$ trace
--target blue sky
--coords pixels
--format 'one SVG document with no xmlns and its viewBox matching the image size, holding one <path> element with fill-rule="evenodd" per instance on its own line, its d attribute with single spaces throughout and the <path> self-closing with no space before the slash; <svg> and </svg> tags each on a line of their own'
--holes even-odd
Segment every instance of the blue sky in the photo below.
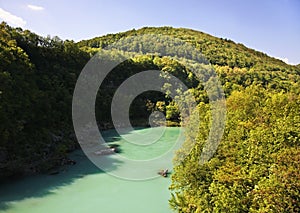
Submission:
<svg viewBox="0 0 300 213">
<path fill-rule="evenodd" d="M 284 59 L 293 64 L 300 64 L 300 0 L 185 0 L 187 1 L 179 0 L 153 0 L 149 1 L 137 0 L 72 0 L 0 0 L 0 20 L 8 22 L 11 26 L 20 26 L 25 29 L 29 29 L 41 35 L 45 36 L 49 35 L 54 36 L 56 35 L 63 39 L 71 39 L 76 41 L 115 32 L 124 31 L 134 28 L 137 29 L 144 26 L 169 26 L 190 28 L 208 33 L 215 36 L 226 38 L 242 43 L 249 47 L 262 51 L 272 56 Z"/>
</svg>

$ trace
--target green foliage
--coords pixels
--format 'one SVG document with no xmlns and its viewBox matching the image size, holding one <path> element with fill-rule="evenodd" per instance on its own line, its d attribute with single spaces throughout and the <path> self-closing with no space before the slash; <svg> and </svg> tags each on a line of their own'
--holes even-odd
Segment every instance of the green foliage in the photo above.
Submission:
<svg viewBox="0 0 300 213">
<path fill-rule="evenodd" d="M 227 39 L 220 39 L 201 32 L 187 29 L 166 27 L 155 28 L 149 27 L 95 38 L 78 42 L 63 41 L 57 37 L 44 38 L 26 30 L 11 28 L 3 22 L 0 27 L 0 176 L 10 176 L 30 170 L 47 170 L 58 164 L 68 151 L 75 148 L 71 116 L 71 99 L 76 80 L 82 68 L 96 52 L 101 51 L 116 59 L 123 56 L 130 58 L 119 65 L 107 76 L 100 88 L 96 102 L 96 115 L 100 128 L 107 128 L 111 126 L 110 105 L 114 93 L 124 80 L 136 73 L 147 70 L 162 70 L 162 78 L 167 78 L 167 73 L 174 75 L 184 83 L 195 97 L 201 122 L 197 126 L 196 112 L 193 112 L 185 129 L 186 140 L 182 149 L 178 151 L 174 160 L 175 165 L 171 188 L 173 192 L 170 202 L 171 207 L 178 212 L 299 212 L 300 200 L 299 150 L 300 108 L 300 67 L 290 65 Z M 214 89 L 215 78 L 211 74 L 211 69 L 204 58 L 210 62 L 219 77 L 226 95 L 227 117 L 225 132 L 217 151 L 211 160 L 203 165 L 198 162 L 211 128 L 211 110 L 207 93 L 203 86 L 187 68 L 187 64 L 202 71 L 201 76 L 208 81 L 206 90 Z M 182 122 L 179 112 L 180 102 L 176 103 L 168 95 L 171 86 L 167 82 L 163 88 L 167 95 L 150 92 L 142 94 L 135 99 L 130 110 L 130 117 L 142 119 L 133 121 L 137 126 L 144 122 L 152 111 L 158 110 L 166 115 L 168 125 L 175 126 Z M 162 39 L 156 39 L 155 35 L 169 35 L 187 42 L 203 53 L 203 56 L 191 55 L 188 61 L 167 53 L 175 53 L 180 56 L 186 54 L 184 48 L 178 48 L 177 44 L 169 45 Z M 130 39 L 130 43 L 121 43 L 119 50 L 104 50 L 107 46 L 126 38 Z M 167 57 L 156 54 L 164 47 Z M 200 59 L 204 64 L 198 64 L 190 59 Z M 140 38 L 130 36 L 149 34 Z M 219 94 L 210 94 L 213 99 Z M 183 91 L 177 91 L 179 96 Z"/>
<path fill-rule="evenodd" d="M 283 61 L 270 57 L 263 53 L 248 48 L 241 44 L 237 44 L 231 40 L 219 38 L 198 31 L 182 28 L 162 27 L 158 28 L 150 27 L 145 27 L 138 30 L 132 30 L 125 32 L 114 34 L 109 34 L 105 36 L 93 38 L 93 39 L 81 41 L 77 44 L 83 49 L 93 52 L 92 50 L 95 49 L 104 48 L 113 43 L 116 42 L 122 38 L 135 36 L 149 34 L 147 38 L 147 42 L 143 42 L 144 46 L 134 45 L 127 47 L 127 50 L 140 53 L 146 53 L 153 52 L 153 49 L 157 49 L 165 42 L 161 40 L 156 40 L 155 42 L 151 42 L 151 34 L 168 35 L 178 38 L 191 44 L 201 51 L 205 57 L 209 60 L 211 64 L 222 66 L 228 66 L 232 68 L 236 67 L 241 68 L 254 69 L 257 71 L 285 71 L 289 73 L 294 72 L 299 73 L 299 67 L 298 69 L 294 66 L 285 64 Z M 175 45 L 173 49 L 169 49 L 173 52 L 178 52 Z"/>
<path fill-rule="evenodd" d="M 71 102 L 73 90 L 78 75 L 82 68 L 89 58 L 87 54 L 79 49 L 75 43 L 71 41 L 62 41 L 56 37 L 52 38 L 43 38 L 29 31 L 18 28 L 16 29 L 10 27 L 3 22 L 0 26 L 0 85 L 0 145 L 0 177 L 14 175 L 25 172 L 33 172 L 41 169 L 41 165 L 46 164 L 52 165 L 58 163 L 58 159 L 62 158 L 66 154 L 62 150 L 74 149 L 75 141 L 69 138 L 70 133 L 72 133 L 71 110 Z"/>
<path fill-rule="evenodd" d="M 299 186 L 300 180 L 299 165 L 300 161 L 299 154 L 300 137 L 298 130 L 300 126 L 300 112 L 299 101 L 300 95 L 289 92 L 275 93 L 260 86 L 251 86 L 240 91 L 234 91 L 227 99 L 227 122 L 224 135 L 216 154 L 208 163 L 200 165 L 199 158 L 208 133 L 202 134 L 209 130 L 208 122 L 205 118 L 210 111 L 201 114 L 200 120 L 208 124 L 200 126 L 200 135 L 196 138 L 197 142 L 190 154 L 181 165 L 175 166 L 175 173 L 172 178 L 173 182 L 171 188 L 175 193 L 170 201 L 172 208 L 180 212 L 298 212 L 300 205 L 300 195 Z M 186 129 L 193 132 L 193 125 Z M 181 204 L 177 203 L 178 198 L 182 200 Z M 193 205 L 193 211 L 189 207 Z M 187 209 L 182 211 L 179 209 Z"/>
</svg>

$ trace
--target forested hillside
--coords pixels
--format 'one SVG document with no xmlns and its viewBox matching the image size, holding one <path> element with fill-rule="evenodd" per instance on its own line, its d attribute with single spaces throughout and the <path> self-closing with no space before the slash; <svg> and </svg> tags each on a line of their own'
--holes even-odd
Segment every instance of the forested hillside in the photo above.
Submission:
<svg viewBox="0 0 300 213">
<path fill-rule="evenodd" d="M 70 41 L 63 41 L 56 37 L 52 38 L 44 38 L 33 33 L 27 30 L 16 29 L 12 28 L 3 22 L 0 26 L 0 118 L 0 176 L 4 177 L 21 174 L 25 172 L 32 172 L 45 171 L 56 165 L 60 164 L 61 159 L 65 156 L 66 151 L 74 149 L 77 145 L 73 133 L 71 114 L 71 103 L 73 90 L 77 78 L 81 70 L 89 58 L 88 54 L 80 50 L 74 42 Z"/>
<path fill-rule="evenodd" d="M 158 69 L 173 74 L 184 82 L 195 96 L 199 108 L 201 124 L 196 126 L 191 122 L 186 128 L 187 135 L 185 144 L 190 144 L 191 140 L 196 140 L 196 145 L 185 160 L 174 168 L 171 188 L 173 195 L 169 205 L 178 212 L 300 212 L 300 174 L 299 170 L 300 156 L 299 146 L 300 108 L 300 67 L 286 64 L 282 61 L 229 40 L 215 37 L 204 33 L 188 29 L 166 27 L 156 28 L 148 27 L 116 34 L 112 34 L 78 42 L 63 41 L 56 37 L 44 38 L 26 30 L 11 28 L 2 22 L 0 34 L 0 118 L 0 175 L 6 177 L 31 170 L 38 171 L 46 171 L 60 164 L 68 151 L 77 147 L 73 132 L 71 113 L 71 101 L 76 80 L 82 68 L 95 53 L 120 40 L 133 36 L 130 45 L 121 46 L 121 50 L 107 51 L 116 57 L 120 54 L 134 56 L 114 69 L 104 81 L 96 102 L 96 112 L 99 128 L 111 128 L 110 107 L 113 94 L 120 84 L 128 77 L 140 71 Z M 191 73 L 183 63 L 170 56 L 161 56 L 156 54 L 161 46 L 166 45 L 163 40 L 154 40 L 152 35 L 169 35 L 189 43 L 202 52 L 204 57 L 209 61 L 219 77 L 226 97 L 227 117 L 224 135 L 217 151 L 211 160 L 204 164 L 199 164 L 199 157 L 208 135 L 210 124 L 210 109 L 208 97 L 201 83 Z M 169 125 L 179 125 L 181 120 L 177 106 L 171 98 L 152 92 L 137 97 L 130 112 L 130 117 L 142 119 L 131 121 L 136 125 L 147 125 L 147 117 L 152 110 L 159 110 L 165 114 Z M 169 50 L 175 52 L 182 51 L 171 45 Z M 193 135 L 195 128 L 200 128 L 199 135 Z M 134 35 L 148 35 L 135 40 Z"/>
</svg>

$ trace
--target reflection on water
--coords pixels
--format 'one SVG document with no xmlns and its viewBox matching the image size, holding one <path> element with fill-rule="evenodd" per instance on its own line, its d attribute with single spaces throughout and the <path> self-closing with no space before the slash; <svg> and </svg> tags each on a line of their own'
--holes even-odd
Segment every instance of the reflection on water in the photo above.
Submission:
<svg viewBox="0 0 300 213">
<path fill-rule="evenodd" d="M 71 153 L 70 158 L 76 161 L 76 165 L 64 167 L 58 175 L 38 175 L 33 177 L 29 177 L 16 181 L 8 181 L 0 185 L 0 212 L 23 213 L 29 212 L 32 213 L 62 212 L 66 213 L 71 212 L 93 212 L 114 213 L 125 212 L 135 213 L 139 212 L 148 213 L 166 213 L 171 212 L 168 205 L 168 200 L 170 196 L 168 189 L 170 182 L 170 178 L 158 178 L 146 181 L 128 181 L 116 178 L 103 172 L 90 162 L 80 150 Z M 151 148 L 138 150 L 128 143 L 124 143 L 114 131 L 106 131 L 104 135 L 108 142 L 119 144 L 123 154 L 128 157 L 139 158 L 143 157 L 149 159 L 158 155 L 169 149 L 175 141 L 180 129 L 172 127 L 167 129 L 161 140 L 155 143 Z M 133 138 L 135 134 L 141 134 L 144 129 L 139 129 L 129 133 Z M 118 164 L 122 164 L 122 162 L 117 162 L 112 165 L 112 170 L 118 169 Z"/>
</svg>

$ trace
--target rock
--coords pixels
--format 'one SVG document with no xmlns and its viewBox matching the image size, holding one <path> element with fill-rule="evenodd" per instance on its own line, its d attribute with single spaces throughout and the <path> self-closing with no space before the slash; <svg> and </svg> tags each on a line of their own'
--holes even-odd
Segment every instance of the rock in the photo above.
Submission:
<svg viewBox="0 0 300 213">
<path fill-rule="evenodd" d="M 56 135 L 52 133 L 50 133 L 51 137 L 53 142 L 58 142 L 62 141 L 63 137 L 63 136 Z"/>
</svg>

